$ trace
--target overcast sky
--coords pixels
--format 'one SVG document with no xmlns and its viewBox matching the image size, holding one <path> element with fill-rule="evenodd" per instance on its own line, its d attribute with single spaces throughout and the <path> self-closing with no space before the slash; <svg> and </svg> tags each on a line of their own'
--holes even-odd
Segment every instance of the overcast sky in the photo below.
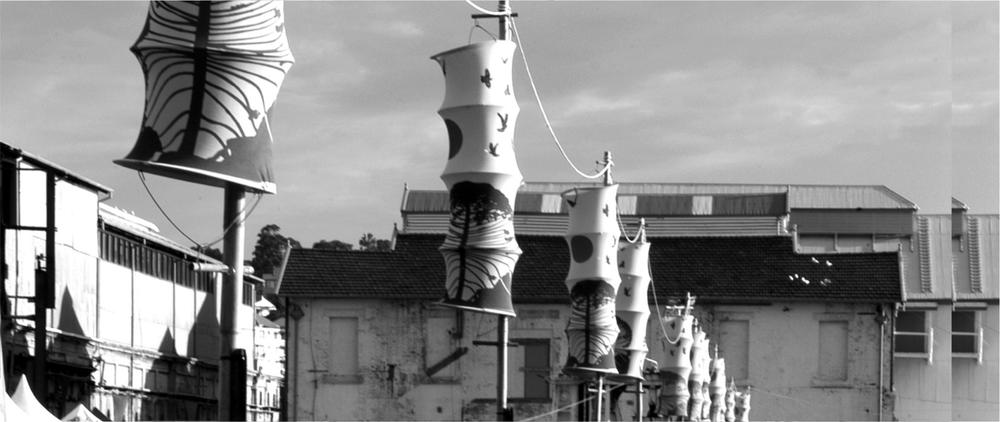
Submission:
<svg viewBox="0 0 1000 422">
<path fill-rule="evenodd" d="M 589 170 L 606 149 L 615 154 L 615 181 L 885 185 L 919 205 L 921 213 L 948 213 L 951 195 L 967 203 L 976 213 L 998 213 L 998 2 L 615 2 L 513 1 L 522 43 L 546 110 L 561 141 L 577 165 Z M 443 77 L 430 55 L 468 43 L 474 10 L 463 2 L 291 2 L 285 2 L 286 29 L 296 63 L 286 78 L 272 115 L 278 195 L 265 195 L 247 223 L 248 251 L 261 227 L 272 222 L 307 246 L 326 238 L 355 243 L 364 231 L 386 239 L 397 221 L 404 183 L 415 189 L 445 189 L 439 178 L 448 150 L 446 128 L 436 112 L 444 96 Z M 143 107 L 143 76 L 129 48 L 140 33 L 147 10 L 146 2 L 0 2 L 0 139 L 115 189 L 111 205 L 130 210 L 158 225 L 165 235 L 187 244 L 156 210 L 134 172 L 111 163 L 131 150 L 138 133 Z M 515 56 L 515 93 L 521 108 L 514 140 L 519 166 L 527 181 L 582 181 L 563 160 L 546 131 L 519 56 Z M 222 190 L 150 175 L 150 187 L 173 219 L 198 242 L 214 240 L 222 233 Z M 474 31 L 473 41 L 489 38 L 484 32 Z M 482 21 L 485 27 L 495 32 L 496 22 Z M 494 8 L 493 0 L 477 4 Z"/>
</svg>

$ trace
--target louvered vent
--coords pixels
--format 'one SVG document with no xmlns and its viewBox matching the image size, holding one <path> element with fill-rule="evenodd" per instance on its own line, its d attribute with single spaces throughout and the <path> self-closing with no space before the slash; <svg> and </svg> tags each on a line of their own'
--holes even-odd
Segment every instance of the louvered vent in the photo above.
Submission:
<svg viewBox="0 0 1000 422">
<path fill-rule="evenodd" d="M 925 216 L 918 218 L 919 231 L 918 236 L 920 278 L 921 288 L 921 292 L 926 293 L 930 293 L 933 291 L 932 274 L 931 243 L 929 233 L 929 221 Z"/>
<path fill-rule="evenodd" d="M 980 244 L 978 232 L 978 219 L 970 217 L 968 220 L 967 234 L 968 242 L 969 268 L 971 291 L 975 293 L 982 293 L 981 269 L 980 250 Z"/>
</svg>

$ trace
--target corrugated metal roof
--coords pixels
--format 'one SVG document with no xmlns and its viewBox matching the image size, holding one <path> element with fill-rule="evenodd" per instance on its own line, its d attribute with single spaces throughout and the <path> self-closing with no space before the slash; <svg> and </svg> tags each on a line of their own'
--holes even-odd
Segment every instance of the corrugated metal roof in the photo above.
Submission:
<svg viewBox="0 0 1000 422">
<path fill-rule="evenodd" d="M 866 209 L 917 210 L 917 205 L 885 186 L 879 185 L 809 185 L 678 183 L 624 183 L 619 185 L 619 196 L 637 195 L 641 198 L 669 197 L 688 198 L 697 195 L 709 195 L 733 198 L 763 198 L 769 195 L 787 194 L 787 209 Z M 540 200 L 539 195 L 556 194 L 578 187 L 596 186 L 600 183 L 554 183 L 530 182 L 522 185 L 518 192 L 517 202 L 524 201 L 527 205 L 516 211 L 530 211 L 539 209 L 533 205 Z M 405 192 L 403 212 L 440 212 L 447 209 L 447 191 L 409 190 Z"/>
<path fill-rule="evenodd" d="M 222 264 L 222 262 L 159 234 L 156 226 L 149 222 L 137 217 L 129 215 L 122 210 L 110 206 L 103 203 L 99 203 L 99 209 L 98 218 L 105 224 L 127 233 L 131 234 L 150 241 L 167 248 L 172 249 L 182 254 L 190 256 L 204 262 Z"/>
<path fill-rule="evenodd" d="M 647 235 L 658 237 L 739 236 L 763 236 L 790 235 L 784 222 L 781 218 L 767 216 L 743 217 L 687 216 L 689 217 L 646 217 Z M 523 215 L 515 214 L 513 218 L 516 235 L 540 235 L 563 236 L 568 229 L 568 218 L 567 214 Z M 450 223 L 448 214 L 404 214 L 402 233 L 442 234 L 447 232 Z M 631 232 L 638 226 L 638 216 L 621 216 L 622 222 Z"/>
<path fill-rule="evenodd" d="M 793 240 L 787 237 L 699 237 L 695 238 L 651 238 L 650 260 L 657 297 L 683 296 L 687 291 L 703 300 L 739 301 L 744 300 L 805 300 L 825 302 L 899 302 L 901 298 L 897 253 L 859 253 L 824 255 L 799 255 L 793 252 Z M 401 234 L 396 238 L 396 249 L 391 252 L 336 251 L 320 249 L 292 249 L 280 285 L 279 296 L 435 300 L 444 297 L 444 262 L 438 250 L 445 236 Z M 569 256 L 564 238 L 554 236 L 518 236 L 518 242 L 523 252 L 515 270 L 512 290 L 515 302 L 568 303 L 568 293 L 564 282 L 568 269 Z"/>
</svg>

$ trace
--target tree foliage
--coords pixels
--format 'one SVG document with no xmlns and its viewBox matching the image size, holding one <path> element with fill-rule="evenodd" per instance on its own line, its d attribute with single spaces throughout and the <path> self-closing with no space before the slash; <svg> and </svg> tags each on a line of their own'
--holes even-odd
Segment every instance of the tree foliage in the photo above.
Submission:
<svg viewBox="0 0 1000 422">
<path fill-rule="evenodd" d="M 274 273 L 277 267 L 279 267 L 286 251 L 289 247 L 294 248 L 302 248 L 301 244 L 293 238 L 284 236 L 280 232 L 280 226 L 273 224 L 269 224 L 261 228 L 258 234 L 258 239 L 254 249 L 253 256 L 251 263 L 256 274 L 263 274 Z"/>
<path fill-rule="evenodd" d="M 391 242 L 386 239 L 376 239 L 372 233 L 364 233 L 358 241 L 359 246 L 359 250 L 373 252 L 386 252 L 391 250 Z"/>
<path fill-rule="evenodd" d="M 344 242 L 337 240 L 320 240 L 319 242 L 315 242 L 312 247 L 315 249 L 329 249 L 343 251 L 348 251 L 353 250 L 353 245 L 349 243 Z"/>
</svg>

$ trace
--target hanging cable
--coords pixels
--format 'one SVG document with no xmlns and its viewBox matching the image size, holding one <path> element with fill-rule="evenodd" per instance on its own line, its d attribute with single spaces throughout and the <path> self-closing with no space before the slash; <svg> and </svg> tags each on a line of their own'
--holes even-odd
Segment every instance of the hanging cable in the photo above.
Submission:
<svg viewBox="0 0 1000 422">
<path fill-rule="evenodd" d="M 471 44 L 473 35 L 476 29 L 480 29 L 488 35 L 495 41 L 497 40 L 497 36 L 484 27 L 480 25 L 478 19 L 476 19 L 474 24 L 472 28 L 470 28 L 467 44 Z"/>
<path fill-rule="evenodd" d="M 618 224 L 623 236 L 628 243 L 635 243 L 639 238 L 642 226 L 640 224 L 640 229 L 636 233 L 634 238 L 630 239 L 627 233 L 625 226 L 622 221 L 620 214 L 616 213 Z"/>
<path fill-rule="evenodd" d="M 238 222 L 242 224 L 253 212 L 262 199 L 262 193 L 256 193 L 256 198 L 252 206 L 240 212 L 244 215 L 242 219 L 232 221 L 223 231 L 222 236 L 211 242 L 203 244 L 195 240 L 180 228 L 165 211 L 149 188 L 145 178 L 144 172 L 140 171 L 138 173 L 140 181 L 154 204 L 168 222 L 183 236 L 188 240 L 196 245 L 197 250 L 201 251 L 218 243 L 223 240 L 230 229 Z"/>
<path fill-rule="evenodd" d="M 504 11 L 492 11 L 481 7 L 477 5 L 470 0 L 465 0 L 466 3 L 481 13 L 493 16 L 511 16 L 511 9 L 509 8 Z"/>
<path fill-rule="evenodd" d="M 553 140 L 566 161 L 579 175 L 585 178 L 592 179 L 599 178 L 609 171 L 614 163 L 609 159 L 603 168 L 593 175 L 588 175 L 577 168 L 571 160 L 558 139 L 543 106 L 530 70 L 522 42 L 519 36 L 519 32 L 516 25 L 516 21 L 512 19 L 511 24 L 516 42 L 519 48 L 522 59 L 528 79 L 538 106 L 546 126 Z"/>
<path fill-rule="evenodd" d="M 658 303 L 654 277 L 650 277 L 651 286 L 653 290 L 653 294 L 654 306 L 656 310 L 657 318 L 662 334 L 667 341 L 671 344 L 676 344 L 677 341 L 679 341 L 679 334 L 677 339 L 671 342 L 664 325 L 662 316 L 660 312 L 660 307 Z"/>
</svg>

